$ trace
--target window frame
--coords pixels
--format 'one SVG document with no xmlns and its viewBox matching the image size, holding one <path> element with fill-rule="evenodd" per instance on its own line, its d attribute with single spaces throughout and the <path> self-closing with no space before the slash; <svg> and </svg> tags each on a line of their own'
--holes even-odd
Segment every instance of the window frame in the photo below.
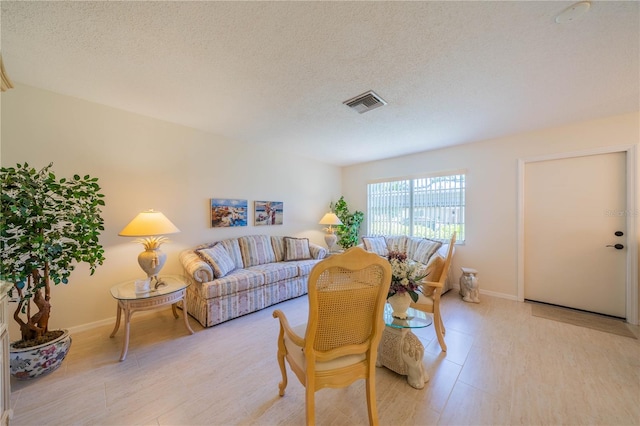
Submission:
<svg viewBox="0 0 640 426">
<path fill-rule="evenodd" d="M 464 244 L 466 237 L 466 203 L 467 181 L 468 177 L 467 170 L 455 170 L 433 173 L 378 179 L 367 182 L 367 235 L 404 235 L 428 238 L 441 241 L 448 241 L 453 230 L 457 233 L 456 244 Z M 403 197 L 407 200 L 396 200 L 396 205 L 389 204 L 385 207 L 389 210 L 405 208 L 409 215 L 399 216 L 397 211 L 395 217 L 387 220 L 377 227 L 374 217 L 380 213 L 372 212 L 372 200 L 374 196 L 371 186 L 381 184 L 409 186 L 405 189 L 396 190 L 395 194 L 391 191 L 388 197 Z M 450 181 L 444 180 L 439 183 L 446 185 L 452 181 L 456 182 L 456 186 L 445 189 L 435 190 L 430 193 L 428 187 L 438 183 L 439 177 L 451 177 Z M 424 204 L 426 199 L 435 194 L 437 201 L 447 204 L 438 206 L 415 205 L 419 203 Z M 459 202 L 452 205 L 445 200 L 440 201 L 440 197 L 448 197 Z M 425 189 L 421 192 L 415 187 L 422 180 L 426 180 L 425 184 L 420 186 Z M 385 189 L 377 188 L 382 194 Z M 425 219 L 416 221 L 416 217 Z M 409 203 L 403 208 L 402 203 Z M 421 197 L 422 201 L 415 199 Z M 450 212 L 446 211 L 452 207 Z"/>
</svg>

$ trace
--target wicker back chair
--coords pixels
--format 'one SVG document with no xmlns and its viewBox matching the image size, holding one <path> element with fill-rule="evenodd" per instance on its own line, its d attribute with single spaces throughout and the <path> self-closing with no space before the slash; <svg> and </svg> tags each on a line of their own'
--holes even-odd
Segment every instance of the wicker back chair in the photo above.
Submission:
<svg viewBox="0 0 640 426">
<path fill-rule="evenodd" d="M 444 338 L 446 332 L 441 314 L 440 305 L 440 299 L 449 272 L 454 249 L 454 245 L 456 240 L 456 233 L 454 232 L 451 237 L 449 244 L 447 256 L 444 262 L 438 281 L 428 281 L 425 279 L 421 284 L 421 291 L 417 302 L 410 304 L 410 307 L 424 312 L 433 314 L 433 321 L 436 334 L 439 343 L 441 347 L 442 351 L 446 352 L 447 348 Z"/>
<path fill-rule="evenodd" d="M 306 396 L 306 421 L 308 425 L 315 424 L 315 391 L 327 387 L 336 388 L 345 387 L 359 379 L 366 379 L 368 415 L 370 424 L 377 425 L 378 421 L 375 394 L 375 366 L 378 346 L 384 327 L 383 310 L 391 279 L 390 262 L 376 254 L 367 252 L 361 248 L 354 247 L 341 254 L 334 255 L 316 265 L 310 273 L 308 287 L 309 310 L 308 323 L 292 328 L 282 310 L 275 310 L 272 315 L 280 321 L 277 358 L 282 374 L 282 381 L 279 385 L 279 394 L 283 397 L 287 384 L 286 361 L 305 388 Z"/>
</svg>

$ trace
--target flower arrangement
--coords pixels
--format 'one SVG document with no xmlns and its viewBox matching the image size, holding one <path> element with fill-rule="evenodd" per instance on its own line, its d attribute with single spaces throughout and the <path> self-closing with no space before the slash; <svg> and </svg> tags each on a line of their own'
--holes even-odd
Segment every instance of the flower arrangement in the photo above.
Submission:
<svg viewBox="0 0 640 426">
<path fill-rule="evenodd" d="M 387 257 L 391 265 L 392 273 L 392 279 L 387 298 L 397 294 L 408 293 L 413 301 L 417 302 L 418 298 L 419 284 L 428 274 L 420 274 L 419 267 L 415 264 L 410 264 L 407 260 L 407 255 L 403 252 L 393 250 L 389 252 Z"/>
</svg>

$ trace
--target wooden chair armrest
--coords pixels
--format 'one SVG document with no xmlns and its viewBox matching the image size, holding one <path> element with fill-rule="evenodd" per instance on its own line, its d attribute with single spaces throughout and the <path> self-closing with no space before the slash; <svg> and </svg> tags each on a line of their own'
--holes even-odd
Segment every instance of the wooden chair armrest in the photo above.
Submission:
<svg viewBox="0 0 640 426">
<path fill-rule="evenodd" d="M 281 310 L 277 309 L 273 311 L 273 317 L 279 320 L 281 330 L 281 334 L 286 334 L 291 340 L 295 344 L 300 347 L 304 347 L 305 343 L 304 339 L 296 334 L 291 327 L 284 313 Z"/>
<path fill-rule="evenodd" d="M 420 290 L 425 296 L 432 297 L 435 301 L 435 299 L 439 299 L 441 294 L 443 290 L 443 285 L 439 282 L 423 281 L 420 286 Z"/>
<path fill-rule="evenodd" d="M 443 284 L 439 282 L 424 281 L 420 284 L 425 287 L 439 288 L 443 288 Z"/>
</svg>

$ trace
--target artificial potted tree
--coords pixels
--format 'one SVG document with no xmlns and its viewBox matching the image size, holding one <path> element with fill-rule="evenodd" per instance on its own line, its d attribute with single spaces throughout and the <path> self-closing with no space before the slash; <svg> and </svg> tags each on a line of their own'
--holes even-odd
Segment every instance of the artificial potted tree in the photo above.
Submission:
<svg viewBox="0 0 640 426">
<path fill-rule="evenodd" d="M 100 207 L 105 205 L 97 177 L 74 175 L 72 179 L 57 178 L 51 170 L 52 164 L 38 170 L 26 164 L 0 169 L 0 180 L 2 188 L 0 227 L 0 279 L 14 284 L 8 295 L 18 304 L 12 318 L 20 325 L 21 339 L 10 345 L 11 373 L 18 379 L 33 378 L 57 368 L 65 357 L 71 342 L 67 330 L 49 330 L 51 285 L 68 284 L 69 276 L 79 262 L 88 264 L 91 275 L 104 260 L 104 250 L 99 241 L 100 232 L 104 230 Z"/>
<path fill-rule="evenodd" d="M 332 210 L 338 217 L 341 220 L 342 224 L 337 226 L 338 244 L 345 250 L 351 247 L 358 245 L 359 239 L 360 226 L 364 218 L 364 213 L 357 210 L 351 214 L 343 195 L 339 200 L 332 206 Z"/>
</svg>

